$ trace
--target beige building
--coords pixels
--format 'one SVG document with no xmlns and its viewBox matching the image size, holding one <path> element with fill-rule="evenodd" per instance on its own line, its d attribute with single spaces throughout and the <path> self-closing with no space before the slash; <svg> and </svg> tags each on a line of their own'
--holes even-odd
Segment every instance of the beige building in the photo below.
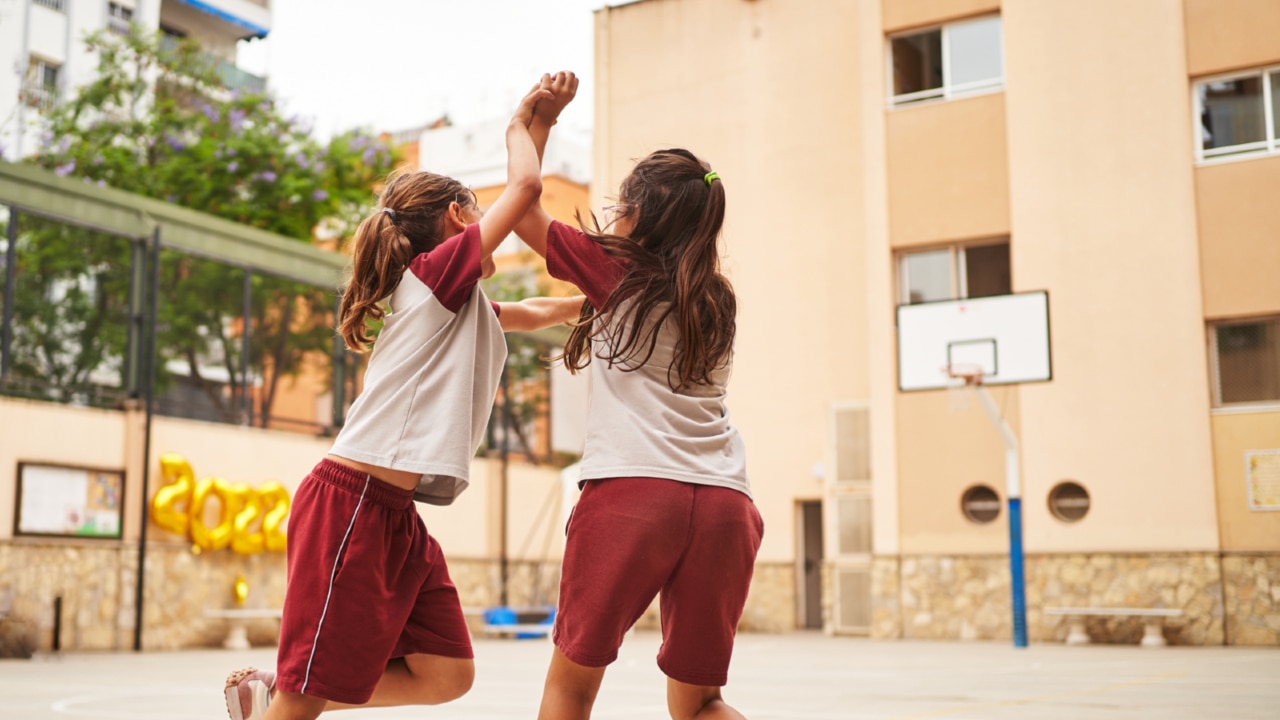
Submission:
<svg viewBox="0 0 1280 720">
<path fill-rule="evenodd" d="M 1047 382 L 992 386 L 989 392 L 1020 443 L 1028 629 L 1032 641 L 1063 639 L 1069 622 L 1047 608 L 1080 606 L 1172 609 L 1162 633 L 1173 644 L 1280 644 L 1280 284 L 1280 212 L 1264 190 L 1280 185 L 1280 5 L 1266 0 L 1085 0 L 842 0 L 827 2 L 648 0 L 604 8 L 596 14 L 595 196 L 611 194 L 636 157 L 661 147 L 688 146 L 718 169 L 728 189 L 727 267 L 740 298 L 739 335 L 730 407 L 747 440 L 752 484 L 768 526 L 745 622 L 758 627 L 822 626 L 830 631 L 913 638 L 1009 638 L 1011 622 L 1003 444 L 977 402 L 957 404 L 947 389 L 901 392 L 895 320 L 898 305 L 1042 291 L 1048 294 L 1052 376 Z M 1095 639 L 1136 640 L 1143 628 L 1135 618 L 1095 618 L 1086 627 Z"/>
</svg>

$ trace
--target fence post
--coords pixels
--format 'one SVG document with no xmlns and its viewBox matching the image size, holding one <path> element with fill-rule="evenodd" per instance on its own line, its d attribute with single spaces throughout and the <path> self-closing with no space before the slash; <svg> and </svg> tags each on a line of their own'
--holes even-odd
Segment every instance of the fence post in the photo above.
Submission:
<svg viewBox="0 0 1280 720">
<path fill-rule="evenodd" d="M 5 283 L 4 290 L 3 323 L 0 333 L 0 378 L 7 379 L 11 370 L 12 328 L 14 316 L 15 286 L 16 280 L 16 250 L 18 231 L 19 212 L 11 206 L 9 212 L 7 243 L 5 254 Z"/>
</svg>

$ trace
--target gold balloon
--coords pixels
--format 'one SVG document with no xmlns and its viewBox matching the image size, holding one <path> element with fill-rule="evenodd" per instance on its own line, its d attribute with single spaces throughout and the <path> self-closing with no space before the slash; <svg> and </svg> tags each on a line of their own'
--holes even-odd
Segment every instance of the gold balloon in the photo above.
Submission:
<svg viewBox="0 0 1280 720">
<path fill-rule="evenodd" d="M 172 453 L 161 454 L 159 459 L 161 478 L 164 484 L 155 493 L 151 505 L 151 519 L 161 528 L 180 535 L 187 535 L 189 527 L 189 508 L 194 486 L 194 473 L 190 464 L 180 455 Z"/>
<path fill-rule="evenodd" d="M 257 492 L 244 483 L 237 483 L 231 486 L 231 491 L 239 508 L 233 520 L 233 534 L 230 546 L 233 552 L 246 555 L 260 553 L 265 549 L 265 535 L 260 524 L 255 530 L 253 525 L 262 518 L 262 502 Z"/>
<path fill-rule="evenodd" d="M 233 531 L 233 519 L 239 509 L 236 504 L 237 497 L 233 493 L 229 484 L 220 478 L 204 478 L 196 484 L 190 505 L 190 533 L 192 541 L 198 546 L 206 550 L 217 550 L 227 547 L 231 542 Z M 220 507 L 217 523 L 211 528 L 205 523 L 205 505 L 211 495 L 218 499 Z"/>
<path fill-rule="evenodd" d="M 175 453 L 165 453 L 159 457 L 162 485 L 153 497 L 150 508 L 151 519 L 160 527 L 171 532 L 190 536 L 193 554 L 230 547 L 234 552 L 247 555 L 265 551 L 284 552 L 287 546 L 285 523 L 290 512 L 291 502 L 289 492 L 282 484 L 272 481 L 263 484 L 256 490 L 245 483 L 231 483 L 215 476 L 196 482 L 193 469 L 183 456 Z M 218 512 L 216 522 L 211 526 L 206 520 L 207 505 L 211 496 L 217 499 Z"/>
<path fill-rule="evenodd" d="M 288 516 L 291 504 L 291 500 L 287 489 L 280 482 L 270 481 L 262 484 L 257 490 L 264 510 L 263 531 L 265 538 L 265 546 L 268 551 L 283 552 L 287 549 L 286 531 L 282 526 Z"/>
<path fill-rule="evenodd" d="M 238 575 L 233 585 L 233 596 L 237 605 L 243 605 L 247 599 L 249 589 L 247 579 L 242 575 Z"/>
</svg>

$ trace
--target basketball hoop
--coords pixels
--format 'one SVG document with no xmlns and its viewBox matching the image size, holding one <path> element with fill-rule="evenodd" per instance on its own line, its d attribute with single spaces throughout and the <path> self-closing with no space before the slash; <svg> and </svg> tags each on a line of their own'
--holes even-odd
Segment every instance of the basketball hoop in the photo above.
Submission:
<svg viewBox="0 0 1280 720">
<path fill-rule="evenodd" d="M 955 412 L 968 411 L 970 390 L 982 385 L 985 373 L 983 368 L 980 364 L 974 363 L 956 362 L 943 367 L 942 372 L 948 379 L 947 384 L 951 410 Z"/>
<path fill-rule="evenodd" d="M 983 366 L 977 363 L 956 362 L 945 366 L 942 370 L 945 375 L 952 379 L 951 385 L 971 386 L 983 384 L 983 380 L 985 373 Z"/>
</svg>

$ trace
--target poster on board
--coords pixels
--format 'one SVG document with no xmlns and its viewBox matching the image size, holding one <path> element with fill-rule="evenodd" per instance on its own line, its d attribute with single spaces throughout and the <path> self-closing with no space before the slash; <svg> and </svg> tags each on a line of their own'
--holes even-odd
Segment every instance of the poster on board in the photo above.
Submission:
<svg viewBox="0 0 1280 720">
<path fill-rule="evenodd" d="M 1267 510 L 1280 511 L 1280 450 L 1263 450 L 1245 452 L 1249 506 L 1251 510 L 1260 511 Z"/>
<path fill-rule="evenodd" d="M 124 480 L 123 471 L 22 462 L 18 466 L 17 498 L 14 535 L 35 535 L 114 539 L 121 538 Z"/>
</svg>

